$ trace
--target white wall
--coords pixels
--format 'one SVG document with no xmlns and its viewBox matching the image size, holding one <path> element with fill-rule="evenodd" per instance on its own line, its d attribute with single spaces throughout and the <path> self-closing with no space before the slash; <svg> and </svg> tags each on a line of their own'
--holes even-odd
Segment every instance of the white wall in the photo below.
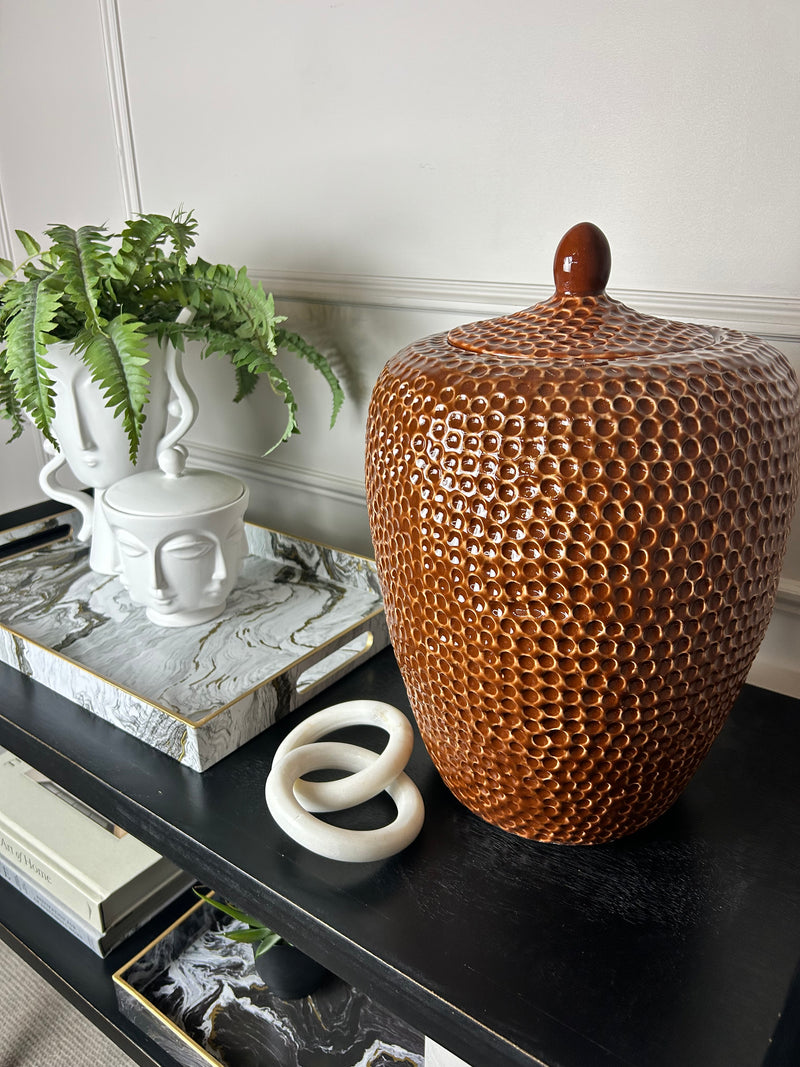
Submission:
<svg viewBox="0 0 800 1067">
<path fill-rule="evenodd" d="M 218 401 L 233 385 L 228 367 L 215 361 L 191 368 L 205 408 L 191 439 L 195 461 L 233 471 L 250 482 L 255 519 L 357 550 L 370 551 L 363 499 L 363 425 L 370 389 L 384 361 L 407 341 L 470 319 L 533 303 L 551 292 L 551 261 L 558 238 L 574 222 L 590 218 L 606 230 L 614 255 L 611 291 L 644 311 L 741 327 L 771 339 L 800 367 L 800 216 L 797 197 L 800 6 L 793 0 L 724 0 L 709 6 L 690 0 L 575 0 L 567 5 L 521 0 L 342 0 L 168 0 L 0 0 L 0 254 L 9 255 L 14 226 L 37 232 L 49 223 L 120 222 L 134 210 L 168 211 L 182 203 L 198 212 L 201 255 L 247 266 L 271 288 L 291 322 L 327 349 L 348 387 L 349 401 L 335 430 L 328 433 L 328 390 L 305 366 L 297 369 L 303 433 L 266 461 L 260 458 L 283 422 L 267 388 L 239 408 Z M 28 442 L 31 463 L 0 464 L 0 495 L 36 498 L 34 442 Z M 780 603 L 791 606 L 800 576 L 800 528 L 795 529 Z"/>
</svg>

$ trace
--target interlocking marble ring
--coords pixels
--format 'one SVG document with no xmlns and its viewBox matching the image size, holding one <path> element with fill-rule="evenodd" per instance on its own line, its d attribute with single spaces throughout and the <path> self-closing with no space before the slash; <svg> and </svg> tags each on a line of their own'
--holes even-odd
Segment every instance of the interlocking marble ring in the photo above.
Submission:
<svg viewBox="0 0 800 1067">
<path fill-rule="evenodd" d="M 267 780 L 265 790 L 267 805 L 277 824 L 300 845 L 326 858 L 352 862 L 366 862 L 384 859 L 406 848 L 420 831 L 424 820 L 424 806 L 417 787 L 405 773 L 401 773 L 385 787 L 397 806 L 397 817 L 387 826 L 371 830 L 349 830 L 324 823 L 304 809 L 296 798 L 292 787 L 299 776 L 311 770 L 327 768 L 359 772 L 376 764 L 380 757 L 367 749 L 336 742 L 317 742 L 291 750 L 273 768 Z"/>
<path fill-rule="evenodd" d="M 351 701 L 332 706 L 311 716 L 294 728 L 277 749 L 273 762 L 274 767 L 291 750 L 315 742 L 336 729 L 357 725 L 375 725 L 389 732 L 389 741 L 374 763 L 365 764 L 363 769 L 348 777 L 329 782 L 313 783 L 299 780 L 294 783 L 294 794 L 305 810 L 312 812 L 327 812 L 345 809 L 365 802 L 384 790 L 390 782 L 402 772 L 410 757 L 413 745 L 413 731 L 409 721 L 396 707 L 378 701 L 365 699 Z"/>
<path fill-rule="evenodd" d="M 336 705 L 310 717 L 295 728 L 278 747 L 265 787 L 266 804 L 281 829 L 307 849 L 325 857 L 344 861 L 363 862 L 383 859 L 405 848 L 418 834 L 424 819 L 424 804 L 417 788 L 403 771 L 413 745 L 413 732 L 407 718 L 396 707 L 373 700 L 359 700 Z M 349 830 L 329 825 L 310 813 L 345 809 L 367 801 L 386 789 L 398 808 L 396 818 L 385 827 L 367 831 Z M 390 733 L 387 745 L 380 754 L 354 745 L 317 740 L 334 730 L 351 725 L 378 725 Z M 355 772 L 348 777 L 329 782 L 304 782 L 300 777 L 309 771 L 323 768 Z"/>
</svg>

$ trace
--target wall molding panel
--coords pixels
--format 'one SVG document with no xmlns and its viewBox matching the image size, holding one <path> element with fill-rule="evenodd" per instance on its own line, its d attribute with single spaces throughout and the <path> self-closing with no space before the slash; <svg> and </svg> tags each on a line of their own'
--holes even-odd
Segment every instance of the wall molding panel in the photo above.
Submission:
<svg viewBox="0 0 800 1067">
<path fill-rule="evenodd" d="M 120 178 L 126 217 L 131 218 L 142 210 L 141 184 L 138 170 L 128 87 L 126 75 L 120 15 L 117 0 L 98 0 L 102 35 L 105 56 L 108 87 L 116 144 Z"/>
<path fill-rule="evenodd" d="M 217 470 L 241 479 L 250 489 L 249 521 L 314 541 L 369 556 L 373 555 L 368 526 L 364 482 L 360 480 L 282 463 L 272 457 L 256 457 L 239 452 L 211 447 L 187 436 L 185 442 L 189 450 L 189 465 Z"/>
<path fill-rule="evenodd" d="M 14 261 L 13 250 L 12 233 L 8 218 L 3 192 L 2 179 L 2 175 L 0 175 L 0 254 L 4 258 Z"/>
<path fill-rule="evenodd" d="M 269 457 L 258 457 L 205 445 L 201 442 L 186 438 L 190 452 L 190 466 L 212 466 L 216 469 L 239 477 L 246 481 L 262 481 L 280 489 L 288 494 L 302 492 L 330 498 L 347 506 L 366 510 L 364 481 L 282 463 Z"/>
<path fill-rule="evenodd" d="M 480 281 L 282 272 L 255 268 L 249 272 L 279 299 L 294 302 L 486 316 L 511 312 L 548 299 L 553 295 L 554 286 Z M 775 341 L 800 341 L 800 299 L 766 295 L 735 295 L 610 289 L 610 295 L 637 310 L 662 317 L 713 324 L 756 334 Z"/>
<path fill-rule="evenodd" d="M 792 579 L 784 578 L 779 584 L 777 603 L 781 611 L 795 616 L 800 620 L 800 581 Z"/>
</svg>

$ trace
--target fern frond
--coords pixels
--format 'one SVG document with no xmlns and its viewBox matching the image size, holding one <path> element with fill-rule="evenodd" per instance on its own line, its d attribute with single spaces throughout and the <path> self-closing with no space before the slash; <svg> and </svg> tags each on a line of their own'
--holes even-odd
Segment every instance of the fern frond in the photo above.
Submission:
<svg viewBox="0 0 800 1067">
<path fill-rule="evenodd" d="M 147 338 L 136 321 L 129 314 L 121 314 L 109 322 L 103 334 L 93 335 L 86 333 L 79 336 L 75 346 L 84 352 L 84 358 L 93 378 L 100 386 L 116 417 L 121 419 L 130 443 L 130 455 L 132 462 L 136 460 L 144 417 L 143 409 L 149 394 L 149 374 L 147 367 L 149 356 L 146 346 Z"/>
<path fill-rule="evenodd" d="M 268 455 L 293 435 L 300 432 L 297 422 L 297 414 L 298 406 L 290 385 L 288 381 L 278 367 L 274 364 L 264 369 L 273 391 L 281 397 L 288 411 L 287 423 L 282 436 L 263 455 Z"/>
<path fill-rule="evenodd" d="M 337 376 L 323 355 L 299 335 L 279 329 L 285 318 L 276 314 L 273 297 L 248 277 L 246 268 L 188 260 L 198 228 L 193 212 L 181 209 L 170 215 L 142 214 L 127 222 L 120 233 L 109 234 L 104 226 L 84 226 L 76 230 L 60 223 L 45 231 L 53 244 L 44 251 L 30 235 L 20 230 L 18 236 L 29 258 L 15 267 L 10 261 L 0 259 L 0 338 L 8 343 L 9 354 L 0 366 L 0 407 L 12 422 L 28 409 L 43 432 L 51 437 L 53 388 L 44 347 L 55 339 L 74 343 L 129 437 L 132 456 L 136 456 L 148 392 L 147 339 L 154 336 L 182 350 L 186 341 L 200 341 L 206 354 L 219 353 L 230 358 L 236 378 L 236 402 L 251 394 L 259 376 L 266 375 L 271 387 L 287 406 L 288 418 L 281 442 L 297 431 L 297 404 L 289 382 L 277 363 L 280 348 L 305 360 L 326 378 L 333 398 L 332 426 L 335 422 L 345 396 Z M 193 309 L 192 325 L 175 321 L 183 307 Z"/>
<path fill-rule="evenodd" d="M 41 247 L 37 241 L 29 234 L 25 231 L 17 228 L 15 232 L 18 239 L 22 245 L 28 257 L 36 257 L 41 251 Z"/>
<path fill-rule="evenodd" d="M 187 271 L 187 254 L 193 245 L 198 225 L 191 212 L 178 211 L 171 216 L 156 214 L 144 214 L 127 223 L 121 234 L 121 247 L 115 258 L 115 265 L 120 273 L 121 280 L 129 282 L 152 258 L 153 251 L 168 240 L 172 246 L 179 271 Z"/>
<path fill-rule="evenodd" d="M 254 391 L 258 380 L 258 375 L 248 369 L 247 367 L 235 365 L 234 368 L 236 378 L 237 388 L 234 399 L 235 404 L 239 402 Z"/>
<path fill-rule="evenodd" d="M 165 233 L 166 238 L 170 240 L 180 268 L 184 272 L 187 268 L 187 255 L 190 249 L 194 248 L 198 225 L 192 211 L 179 208 L 168 218 Z"/>
<path fill-rule="evenodd" d="M 339 412 L 344 401 L 344 392 L 340 382 L 327 360 L 317 349 L 298 334 L 279 329 L 276 333 L 276 342 L 279 347 L 285 348 L 309 362 L 317 370 L 321 373 L 327 382 L 332 394 L 332 413 L 330 427 L 334 426 Z"/>
<path fill-rule="evenodd" d="M 188 329 L 184 328 L 184 336 L 188 339 L 201 339 L 205 341 L 204 357 L 213 354 L 226 354 L 230 359 L 237 375 L 237 400 L 253 390 L 251 385 L 259 375 L 266 375 L 272 389 L 281 398 L 287 409 L 287 424 L 281 437 L 264 455 L 268 454 L 292 435 L 300 432 L 297 422 L 297 402 L 289 382 L 273 359 L 271 354 L 250 340 L 206 327 L 195 326 Z"/>
<path fill-rule="evenodd" d="M 189 303 L 198 310 L 197 319 L 199 323 L 212 322 L 215 327 L 235 331 L 238 336 L 254 340 L 273 356 L 277 354 L 275 331 L 277 324 L 284 321 L 284 317 L 275 315 L 273 297 L 265 294 L 260 283 L 255 284 L 249 279 L 245 267 L 237 271 L 229 265 L 212 265 L 199 258 L 192 268 L 186 282 L 188 288 L 196 287 L 198 295 L 193 295 Z"/>
<path fill-rule="evenodd" d="M 0 323 L 6 322 L 30 300 L 31 286 L 27 283 L 17 279 L 9 279 L 4 286 L 0 303 Z M 43 279 L 31 279 L 31 281 L 43 281 Z"/>
<path fill-rule="evenodd" d="M 48 277 L 57 265 L 56 258 L 49 249 L 44 251 L 40 247 L 38 243 L 25 231 L 17 229 L 16 234 L 26 253 L 26 258 L 16 264 L 6 259 L 0 259 L 0 274 L 5 278 L 0 283 L 0 291 L 8 285 L 20 284 L 16 276 L 21 274 L 27 279 Z"/>
<path fill-rule="evenodd" d="M 184 328 L 183 332 L 186 339 L 200 341 L 204 344 L 203 357 L 214 354 L 227 354 L 235 365 L 246 366 L 251 354 L 246 344 L 247 358 L 240 354 L 244 343 L 233 334 L 206 326 L 202 326 L 195 323 L 189 329 Z M 168 329 L 168 335 L 172 333 L 172 329 Z"/>
<path fill-rule="evenodd" d="M 40 280 L 31 280 L 18 287 L 14 292 L 13 311 L 6 324 L 5 375 L 14 385 L 19 406 L 30 414 L 36 425 L 49 440 L 55 442 L 51 428 L 53 413 L 53 384 L 47 372 L 51 368 L 46 359 L 46 346 L 55 340 L 52 334 L 59 306 L 59 295 Z"/>
<path fill-rule="evenodd" d="M 12 425 L 12 433 L 7 443 L 11 442 L 20 436 L 24 428 L 23 418 L 24 412 L 17 397 L 14 383 L 7 369 L 5 350 L 0 350 L 0 415 L 10 421 Z"/>
<path fill-rule="evenodd" d="M 98 330 L 102 328 L 102 322 L 98 307 L 102 286 L 101 278 L 107 277 L 113 270 L 113 263 L 105 237 L 105 227 L 84 226 L 76 230 L 60 223 L 45 231 L 54 242 L 52 249 L 62 262 L 54 274 L 63 284 L 66 293 L 74 303 L 78 311 Z"/>
</svg>

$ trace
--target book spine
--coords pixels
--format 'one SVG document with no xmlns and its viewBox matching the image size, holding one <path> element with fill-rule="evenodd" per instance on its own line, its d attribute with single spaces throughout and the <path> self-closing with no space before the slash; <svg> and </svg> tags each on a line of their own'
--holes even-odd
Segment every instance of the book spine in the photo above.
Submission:
<svg viewBox="0 0 800 1067">
<path fill-rule="evenodd" d="M 87 897 L 83 890 L 56 869 L 43 857 L 39 855 L 26 843 L 10 832 L 7 826 L 0 826 L 0 858 L 23 873 L 30 880 L 77 914 L 79 918 L 88 922 L 99 931 L 104 930 L 99 902 Z"/>
<path fill-rule="evenodd" d="M 17 869 L 0 858 L 0 876 L 74 937 L 99 955 L 105 954 L 100 933 L 88 924 L 84 923 L 44 889 L 38 886 Z"/>
</svg>

